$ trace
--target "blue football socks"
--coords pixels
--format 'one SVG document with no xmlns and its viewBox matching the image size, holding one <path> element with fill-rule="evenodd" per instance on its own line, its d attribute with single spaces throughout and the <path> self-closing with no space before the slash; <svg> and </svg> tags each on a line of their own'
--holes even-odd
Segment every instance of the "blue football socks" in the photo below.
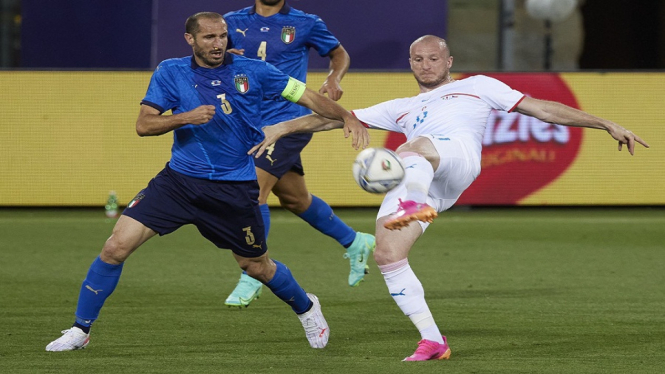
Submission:
<svg viewBox="0 0 665 374">
<path fill-rule="evenodd" d="M 312 303 L 304 291 L 299 285 L 288 268 L 283 264 L 273 259 L 273 261 L 277 266 L 275 274 L 273 278 L 266 285 L 272 292 L 282 300 L 291 306 L 294 311 L 298 314 L 306 313 L 311 307 Z"/>
<path fill-rule="evenodd" d="M 327 203 L 316 196 L 312 195 L 312 202 L 308 209 L 298 216 L 317 230 L 337 240 L 341 245 L 347 248 L 352 244 L 357 233 L 334 214 L 332 209 Z"/>
<path fill-rule="evenodd" d="M 89 331 L 89 327 L 98 317 L 101 309 L 105 301 L 114 290 L 118 283 L 124 264 L 114 265 L 103 262 L 99 255 L 93 262 L 81 287 L 76 313 L 76 326 Z"/>
</svg>

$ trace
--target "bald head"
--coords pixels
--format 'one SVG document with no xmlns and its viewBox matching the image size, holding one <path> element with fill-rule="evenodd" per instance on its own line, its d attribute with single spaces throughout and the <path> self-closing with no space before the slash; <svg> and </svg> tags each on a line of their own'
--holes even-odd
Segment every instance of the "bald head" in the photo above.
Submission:
<svg viewBox="0 0 665 374">
<path fill-rule="evenodd" d="M 442 51 L 446 57 L 450 56 L 450 52 L 448 48 L 446 40 L 437 36 L 433 35 L 427 35 L 420 37 L 413 42 L 410 47 L 410 55 L 412 55 L 415 47 L 417 47 L 421 45 L 436 46 Z"/>
<path fill-rule="evenodd" d="M 428 92 L 452 81 L 448 71 L 452 66 L 453 59 L 449 51 L 446 41 L 439 37 L 432 35 L 426 35 L 417 39 L 411 44 L 409 62 L 415 78 L 419 84 L 421 92 Z"/>
</svg>

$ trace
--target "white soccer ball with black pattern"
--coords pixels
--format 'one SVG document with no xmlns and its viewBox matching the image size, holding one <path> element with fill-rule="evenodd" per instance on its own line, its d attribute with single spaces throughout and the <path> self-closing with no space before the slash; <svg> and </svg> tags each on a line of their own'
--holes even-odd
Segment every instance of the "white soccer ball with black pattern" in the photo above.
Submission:
<svg viewBox="0 0 665 374">
<path fill-rule="evenodd" d="M 394 151 L 384 148 L 367 148 L 358 154 L 353 165 L 353 176 L 358 185 L 366 191 L 372 193 L 380 194 L 388 192 L 400 184 L 404 177 L 405 171 L 405 167 L 402 160 Z"/>
</svg>

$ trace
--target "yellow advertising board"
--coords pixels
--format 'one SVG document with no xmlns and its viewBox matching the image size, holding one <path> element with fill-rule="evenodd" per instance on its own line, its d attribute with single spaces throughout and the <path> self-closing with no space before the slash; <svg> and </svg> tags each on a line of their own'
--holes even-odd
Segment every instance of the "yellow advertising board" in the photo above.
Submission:
<svg viewBox="0 0 665 374">
<path fill-rule="evenodd" d="M 665 101 L 665 73 L 599 73 L 521 74 L 493 74 L 524 93 L 539 98 L 557 100 L 619 123 L 632 130 L 652 145 L 651 149 L 638 149 L 632 158 L 626 151 L 617 152 L 615 142 L 603 131 L 573 128 L 564 136 L 561 131 L 499 113 L 490 119 L 483 154 L 483 172 L 469 190 L 462 195 L 459 204 L 486 205 L 567 205 L 588 204 L 611 205 L 665 205 L 665 115 L 661 112 Z M 169 160 L 172 135 L 141 138 L 135 134 L 135 121 L 150 78 L 151 72 L 2 71 L 0 75 L 0 99 L 2 116 L 0 127 L 0 206 L 102 206 L 110 190 L 116 190 L 122 206 L 128 203 Z M 377 206 L 382 196 L 368 194 L 356 186 L 351 175 L 351 165 L 357 152 L 339 130 L 316 134 L 302 155 L 309 190 L 334 206 Z M 363 108 L 386 100 L 418 94 L 411 73 L 352 73 L 343 80 L 344 96 L 340 102 L 346 109 Z M 394 147 L 402 140 L 398 136 L 371 129 L 372 147 Z M 325 78 L 324 73 L 312 73 L 307 79 L 315 90 Z M 270 205 L 278 202 L 271 196 Z"/>
</svg>

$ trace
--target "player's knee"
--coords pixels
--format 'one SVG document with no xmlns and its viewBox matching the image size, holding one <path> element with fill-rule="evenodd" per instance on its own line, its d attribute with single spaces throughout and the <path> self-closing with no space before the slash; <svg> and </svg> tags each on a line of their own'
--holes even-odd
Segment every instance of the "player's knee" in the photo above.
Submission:
<svg viewBox="0 0 665 374">
<path fill-rule="evenodd" d="M 116 237 L 112 236 L 106 241 L 104 246 L 100 255 L 101 260 L 107 263 L 116 265 L 124 262 L 132 252 L 133 248 L 130 247 L 128 243 L 121 240 Z"/>
<path fill-rule="evenodd" d="M 295 214 L 300 214 L 306 211 L 309 205 L 308 199 L 300 199 L 293 196 L 288 196 L 290 197 L 279 198 L 280 204 L 283 208 L 290 211 Z"/>
<path fill-rule="evenodd" d="M 248 258 L 238 258 L 237 261 L 239 266 L 243 271 L 247 272 L 248 268 L 250 268 L 251 263 L 252 261 Z"/>
<path fill-rule="evenodd" d="M 265 283 L 271 278 L 269 262 L 265 261 L 256 261 L 248 260 L 246 261 L 240 261 L 239 264 L 242 269 L 251 277 Z"/>
<path fill-rule="evenodd" d="M 379 265 L 387 265 L 395 263 L 403 259 L 401 256 L 396 253 L 388 248 L 377 243 L 376 249 L 373 255 L 375 262 Z"/>
</svg>

